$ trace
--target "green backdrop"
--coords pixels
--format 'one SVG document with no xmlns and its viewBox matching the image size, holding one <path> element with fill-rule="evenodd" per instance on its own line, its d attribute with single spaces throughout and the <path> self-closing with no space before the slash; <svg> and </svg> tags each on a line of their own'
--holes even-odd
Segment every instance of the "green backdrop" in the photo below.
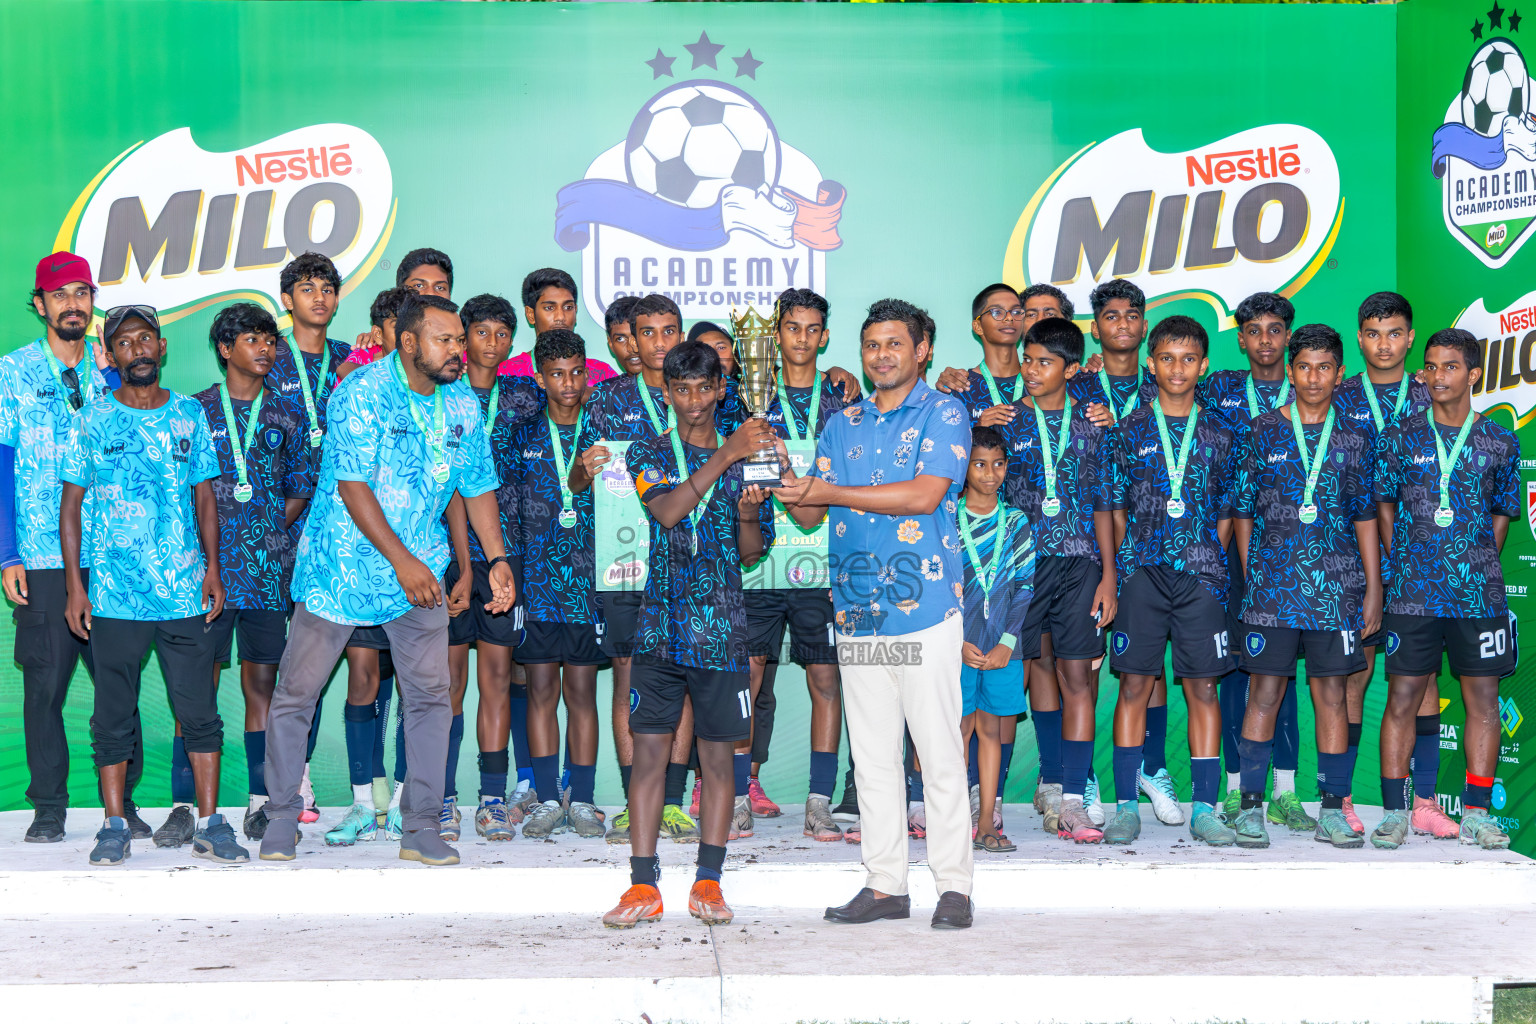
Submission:
<svg viewBox="0 0 1536 1024">
<path fill-rule="evenodd" d="M 0 274 L 17 299 L 0 310 L 0 350 L 30 341 L 39 330 L 23 301 L 34 262 L 57 245 L 75 247 L 100 270 L 102 306 L 138 299 L 173 310 L 166 381 L 185 393 L 205 387 L 216 373 L 205 335 L 215 306 L 237 294 L 275 303 L 277 269 L 293 249 L 313 244 L 333 255 L 349 279 L 334 334 L 349 338 L 366 327 L 367 305 L 407 249 L 430 244 L 454 256 L 456 299 L 491 290 L 514 298 L 528 269 L 567 267 L 583 287 L 580 331 L 600 354 L 602 304 L 618 293 L 658 289 L 675 294 L 689 319 L 721 318 L 790 284 L 816 286 L 833 304 L 828 360 L 854 367 L 856 327 L 868 302 L 893 294 L 924 304 L 938 321 L 937 365 L 975 365 L 980 348 L 968 331 L 970 296 L 985 282 L 1057 280 L 1084 310 L 1091 285 L 1113 274 L 1136 279 L 1163 314 L 1189 312 L 1215 332 L 1212 367 L 1241 365 L 1228 313 L 1245 294 L 1267 288 L 1293 294 L 1302 321 L 1329 321 L 1348 335 L 1362 294 L 1400 284 L 1438 326 L 1478 294 L 1503 305 L 1516 294 L 1444 232 L 1425 145 L 1461 81 L 1469 48 L 1432 23 L 1442 9 L 1419 0 L 1401 7 L 1234 6 L 456 5 L 305 3 L 0 3 L 0 131 L 9 143 L 0 159 Z M 799 670 L 779 672 L 780 708 L 765 786 L 787 802 L 804 796 L 808 706 Z M 0 807 L 23 806 L 19 671 L 7 664 L 0 676 Z M 152 664 L 143 699 L 150 737 L 143 803 L 166 802 L 169 719 Z M 339 686 L 332 686 L 315 778 L 323 803 L 345 800 Z M 77 804 L 92 795 L 87 738 L 89 683 L 82 673 L 66 710 L 77 747 L 72 788 Z M 61 73 L 60 20 L 109 43 L 75 72 Z M 1374 57 L 1398 35 L 1433 58 L 1417 79 Z M 1025 800 L 1034 783 L 1032 735 L 1023 725 L 1008 797 Z M 1182 704 L 1175 691 L 1170 744 L 1174 774 L 1188 787 Z M 1368 733 L 1355 789 L 1365 803 L 1376 793 L 1375 746 Z M 239 688 L 231 671 L 221 694 L 230 739 L 241 721 Z M 226 795 L 245 788 L 239 741 L 227 744 Z M 618 798 L 608 739 L 600 754 L 600 800 Z M 472 786 L 474 743 L 464 745 L 461 783 Z M 1371 690 L 1366 720 L 1380 719 L 1381 685 Z M 1308 739 L 1301 769 L 1307 796 L 1314 762 Z M 1512 551 L 1536 547 L 1520 525 Z"/>
</svg>

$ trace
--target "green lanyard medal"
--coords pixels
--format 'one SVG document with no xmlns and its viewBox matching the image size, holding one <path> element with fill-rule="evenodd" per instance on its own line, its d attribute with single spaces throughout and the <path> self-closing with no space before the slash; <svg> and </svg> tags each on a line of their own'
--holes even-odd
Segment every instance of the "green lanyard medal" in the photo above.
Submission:
<svg viewBox="0 0 1536 1024">
<path fill-rule="evenodd" d="M 1385 420 L 1372 382 L 1366 377 L 1362 377 L 1362 387 L 1371 410 L 1378 433 L 1385 429 Z M 1401 414 L 1405 406 L 1410 386 L 1410 379 L 1405 369 L 1392 410 L 1394 423 Z"/>
<path fill-rule="evenodd" d="M 1321 470 L 1325 462 L 1332 432 L 1335 424 L 1335 410 L 1330 406 L 1324 422 L 1316 451 L 1309 457 L 1298 409 L 1292 404 L 1290 417 L 1300 457 L 1302 469 L 1306 476 L 1303 500 L 1297 511 L 1299 521 L 1304 524 L 1311 524 L 1317 519 L 1318 511 L 1314 498 Z"/>
<path fill-rule="evenodd" d="M 1199 413 L 1199 404 L 1192 405 L 1185 433 L 1177 459 L 1175 459 L 1171 438 L 1165 415 L 1159 403 L 1153 402 L 1153 408 L 1158 428 L 1170 486 L 1170 497 L 1166 504 L 1167 515 L 1176 520 L 1186 514 L 1186 505 L 1181 496 L 1182 486 L 1193 445 Z"/>
<path fill-rule="evenodd" d="M 794 410 L 785 386 L 782 373 L 778 375 L 777 392 L 786 429 L 790 440 L 797 441 L 812 440 L 819 421 L 819 410 L 821 399 L 821 378 L 819 374 L 812 388 L 812 393 L 804 433 L 800 431 L 796 422 Z"/>
<path fill-rule="evenodd" d="M 670 405 L 666 406 L 665 418 L 658 412 L 650 392 L 650 387 L 642 377 L 637 377 L 636 382 L 641 400 L 648 418 L 652 425 L 655 433 L 659 436 L 673 425 L 672 411 Z"/>
<path fill-rule="evenodd" d="M 1124 418 L 1136 409 L 1139 403 L 1141 378 L 1138 374 L 1133 393 L 1116 416 L 1117 420 Z M 1098 372 L 1100 382 L 1112 412 L 1115 410 L 1114 397 L 1110 379 L 1106 369 L 1101 368 Z"/>
<path fill-rule="evenodd" d="M 226 384 L 221 382 L 219 389 L 223 413 L 226 422 L 231 451 L 236 469 L 237 481 L 233 491 L 234 500 L 242 504 L 250 501 L 253 495 L 253 488 L 248 479 L 248 454 L 254 441 L 259 413 L 262 407 L 265 391 L 258 393 L 250 408 L 243 439 L 239 439 L 231 397 Z"/>
<path fill-rule="evenodd" d="M 718 482 L 718 477 L 709 487 L 702 498 L 688 517 L 692 536 L 692 555 L 697 556 L 699 548 L 698 537 L 699 525 L 715 492 Z M 678 474 L 677 487 L 691 475 L 688 469 L 683 445 L 676 429 L 669 432 Z M 723 439 L 717 430 L 716 435 L 717 447 L 723 443 Z M 642 380 L 641 387 L 646 387 Z"/>
<path fill-rule="evenodd" d="M 1005 404 L 998 387 L 994 376 L 984 361 L 978 368 L 978 372 L 982 376 L 990 394 L 994 406 Z M 1022 396 L 1024 389 L 1024 381 L 1020 372 L 1015 378 L 1012 401 L 1018 401 Z"/>
<path fill-rule="evenodd" d="M 433 416 L 430 428 L 416 401 L 416 395 L 410 387 L 397 352 L 392 367 L 396 378 L 405 392 L 411 417 L 423 435 L 433 460 L 432 477 L 439 484 L 446 483 L 451 475 L 445 449 L 446 434 L 445 405 L 441 387 L 435 387 L 433 394 Z"/>
<path fill-rule="evenodd" d="M 297 373 L 310 427 L 309 440 L 312 448 L 319 448 L 323 439 L 323 432 L 319 426 L 315 396 L 323 385 L 330 368 L 331 351 L 328 343 L 323 346 L 320 369 L 315 389 L 310 388 L 302 352 L 293 337 L 289 335 L 286 339 Z M 404 374 L 400 373 L 400 378 L 404 383 Z"/>
<path fill-rule="evenodd" d="M 1259 396 L 1250 371 L 1245 381 L 1247 402 L 1251 419 L 1260 416 L 1260 405 Z M 1290 394 L 1290 382 L 1288 377 L 1283 379 L 1283 383 L 1277 398 L 1271 408 L 1276 409 L 1282 407 L 1286 404 Z"/>
<path fill-rule="evenodd" d="M 573 495 L 569 487 L 568 480 L 570 457 L 566 452 L 560 438 L 557 425 L 546 414 L 546 418 L 562 501 L 562 510 L 558 516 L 559 525 L 568 530 L 575 526 L 577 519 L 573 506 Z M 572 454 L 583 429 L 584 408 L 578 415 L 573 435 Z"/>
<path fill-rule="evenodd" d="M 1069 441 L 1071 409 L 1071 402 L 1069 398 L 1063 410 L 1057 438 L 1054 447 L 1049 434 L 1046 417 L 1036 401 L 1033 405 L 1044 465 L 1045 495 L 1041 503 L 1041 511 L 1044 516 L 1054 518 L 1060 513 L 1062 504 L 1056 493 L 1056 484 L 1059 461 L 1064 457 Z"/>
<path fill-rule="evenodd" d="M 1450 505 L 1449 487 L 1452 473 L 1469 436 L 1476 414 L 1470 411 L 1457 436 L 1448 455 L 1434 421 L 1432 409 L 1426 409 L 1425 413 L 1430 432 L 1434 438 L 1440 478 L 1440 503 L 1434 515 L 1435 524 L 1442 528 L 1451 526 L 1455 517 Z"/>
<path fill-rule="evenodd" d="M 983 592 L 983 617 L 990 617 L 990 593 L 1001 565 L 1006 520 L 1001 501 L 994 509 L 992 515 L 975 517 L 975 521 L 983 527 L 994 516 L 997 521 L 993 534 L 993 546 L 990 560 L 982 560 L 971 527 L 972 518 L 968 511 L 966 501 L 962 496 L 960 501 L 958 521 L 965 551 Z"/>
<path fill-rule="evenodd" d="M 484 424 L 484 434 L 488 439 L 492 436 L 499 409 L 500 378 L 498 375 L 488 396 L 488 404 Z"/>
</svg>

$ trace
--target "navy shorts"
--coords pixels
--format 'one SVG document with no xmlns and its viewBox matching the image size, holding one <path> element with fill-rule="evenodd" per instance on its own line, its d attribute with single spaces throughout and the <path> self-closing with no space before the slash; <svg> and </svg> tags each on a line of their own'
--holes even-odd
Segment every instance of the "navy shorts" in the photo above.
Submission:
<svg viewBox="0 0 1536 1024">
<path fill-rule="evenodd" d="M 1459 676 L 1503 677 L 1513 673 L 1518 661 L 1517 620 L 1512 614 L 1475 618 L 1444 618 L 1384 613 L 1383 623 L 1386 634 L 1386 669 L 1389 674 L 1416 676 L 1439 673 L 1443 654 L 1452 674 Z"/>
<path fill-rule="evenodd" d="M 598 629 L 598 642 L 603 654 L 610 659 L 633 657 L 638 634 L 638 615 L 643 593 L 628 591 L 600 592 L 601 614 Z"/>
<path fill-rule="evenodd" d="M 749 738 L 751 727 L 750 674 L 745 671 L 710 670 L 683 666 L 646 655 L 635 655 L 631 675 L 629 726 L 634 733 L 665 734 L 675 731 L 683 709 L 685 696 L 692 699 L 695 738 L 707 741 L 740 741 Z"/>
<path fill-rule="evenodd" d="M 790 659 L 802 665 L 837 664 L 833 627 L 834 617 L 829 591 L 821 589 L 789 589 L 785 590 L 744 590 L 749 652 L 753 656 L 775 658 L 781 650 L 786 625 L 791 637 Z"/>
<path fill-rule="evenodd" d="M 479 642 L 506 647 L 517 647 L 523 640 L 523 625 L 524 606 L 518 603 L 509 612 L 492 614 L 484 606 L 494 598 L 489 580 L 489 562 L 471 561 L 472 577 L 470 607 L 460 614 L 449 618 L 449 644 L 453 646 Z M 445 593 L 459 582 L 460 576 L 457 563 L 450 563 L 444 578 Z"/>
<path fill-rule="evenodd" d="M 1168 643 L 1171 639 L 1173 673 L 1187 679 L 1220 678 L 1235 667 L 1236 659 L 1230 648 L 1226 610 L 1194 574 L 1159 565 L 1140 567 L 1121 585 L 1117 617 L 1111 637 L 1111 667 L 1118 673 L 1155 676 L 1162 672 Z"/>
<path fill-rule="evenodd" d="M 1307 676 L 1319 678 L 1347 676 L 1368 667 L 1359 634 L 1356 630 L 1319 630 L 1243 624 L 1240 665 L 1246 673 L 1289 678 L 1297 676 L 1297 658 L 1304 658 Z"/>
<path fill-rule="evenodd" d="M 231 635 L 237 639 L 240 661 L 254 664 L 275 665 L 280 663 L 286 644 L 289 612 L 254 609 L 238 609 L 226 607 L 208 627 L 217 651 L 216 664 L 231 664 Z"/>
<path fill-rule="evenodd" d="M 597 629 L 596 624 L 526 621 L 524 640 L 515 651 L 515 658 L 518 663 L 526 665 L 547 664 L 563 664 L 579 666 L 599 665 L 607 661 L 597 643 Z"/>
<path fill-rule="evenodd" d="M 1020 641 L 1021 657 L 1029 658 L 1032 643 L 1038 649 L 1038 636 L 1050 633 L 1053 657 L 1068 660 L 1092 660 L 1103 656 L 1105 648 L 1104 632 L 1092 617 L 1093 598 L 1102 578 L 1102 568 L 1090 558 L 1049 556 L 1036 559 L 1034 591 Z"/>
</svg>

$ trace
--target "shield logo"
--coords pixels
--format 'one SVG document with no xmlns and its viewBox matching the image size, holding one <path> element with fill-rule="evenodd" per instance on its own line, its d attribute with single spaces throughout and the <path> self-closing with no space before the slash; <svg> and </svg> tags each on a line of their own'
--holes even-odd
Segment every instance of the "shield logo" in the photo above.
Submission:
<svg viewBox="0 0 1536 1024">
<path fill-rule="evenodd" d="M 1527 482 L 1527 512 L 1528 524 L 1532 532 L 1533 538 L 1536 538 L 1536 480 Z"/>
<path fill-rule="evenodd" d="M 631 688 L 629 696 L 629 704 L 630 714 L 633 715 L 638 708 L 640 701 L 640 696 L 637 689 Z"/>
<path fill-rule="evenodd" d="M 1245 638 L 1245 645 L 1247 652 L 1250 656 L 1256 656 L 1261 653 L 1265 646 L 1266 641 L 1264 636 L 1257 632 L 1249 632 Z"/>
<path fill-rule="evenodd" d="M 1123 655 L 1128 648 L 1129 644 L 1129 637 L 1125 632 L 1119 631 L 1115 631 L 1112 635 L 1112 645 L 1114 653 L 1118 655 Z"/>
<path fill-rule="evenodd" d="M 1400 646 L 1401 640 L 1398 634 L 1394 631 L 1389 631 L 1387 635 L 1386 652 L 1389 656 L 1395 654 Z"/>
</svg>

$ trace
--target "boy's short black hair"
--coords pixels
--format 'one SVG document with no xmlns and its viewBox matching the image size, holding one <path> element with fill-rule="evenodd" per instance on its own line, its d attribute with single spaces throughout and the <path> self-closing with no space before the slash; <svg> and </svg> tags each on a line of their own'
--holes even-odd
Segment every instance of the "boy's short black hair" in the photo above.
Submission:
<svg viewBox="0 0 1536 1024">
<path fill-rule="evenodd" d="M 663 382 L 719 378 L 723 375 L 718 353 L 713 346 L 697 341 L 684 341 L 668 351 L 663 364 Z"/>
<path fill-rule="evenodd" d="M 1203 357 L 1208 355 L 1209 339 L 1205 328 L 1194 318 L 1183 315 L 1173 315 L 1163 319 L 1153 328 L 1148 340 L 1147 350 L 1149 355 L 1154 354 L 1160 342 L 1185 339 L 1196 342 Z"/>
<path fill-rule="evenodd" d="M 408 297 L 415 293 L 401 286 L 381 290 L 376 296 L 370 308 L 370 325 L 382 329 L 388 320 L 397 319 L 400 308 Z"/>
<path fill-rule="evenodd" d="M 1246 323 L 1265 315 L 1271 315 L 1282 321 L 1287 329 L 1291 329 L 1295 315 L 1294 305 L 1285 297 L 1272 292 L 1259 292 L 1246 297 L 1238 306 L 1234 315 L 1234 319 L 1239 329 Z"/>
<path fill-rule="evenodd" d="M 216 315 L 209 330 L 209 339 L 221 372 L 227 370 L 227 359 L 220 351 L 220 344 L 232 346 L 240 335 L 248 333 L 278 335 L 277 326 L 271 313 L 261 306 L 251 302 L 237 302 L 223 308 Z"/>
<path fill-rule="evenodd" d="M 1026 304 L 1030 299 L 1041 296 L 1048 296 L 1056 300 L 1063 316 L 1068 319 L 1072 319 L 1075 314 L 1074 305 L 1062 290 L 1050 284 L 1041 283 L 1030 286 L 1020 293 L 1021 305 Z"/>
<path fill-rule="evenodd" d="M 639 300 L 634 296 L 622 296 L 611 301 L 605 311 L 605 333 L 611 333 L 614 327 L 621 323 L 628 324 L 630 311 Z"/>
<path fill-rule="evenodd" d="M 824 329 L 828 321 L 829 311 L 829 304 L 823 296 L 813 290 L 804 288 L 790 288 L 780 293 L 775 304 L 775 316 L 781 318 L 796 308 L 805 308 L 820 313 Z"/>
<path fill-rule="evenodd" d="M 451 259 L 444 253 L 434 248 L 425 247 L 412 250 L 404 256 L 397 267 L 396 278 L 397 285 L 403 286 L 413 270 L 428 264 L 437 266 L 443 271 L 451 291 L 454 275 Z"/>
<path fill-rule="evenodd" d="M 973 453 L 979 448 L 1001 450 L 1006 458 L 1008 453 L 1007 445 L 1000 433 L 992 427 L 986 426 L 974 426 L 972 432 L 971 449 Z"/>
<path fill-rule="evenodd" d="M 734 341 L 731 333 L 716 323 L 709 321 L 699 321 L 689 330 L 686 340 L 691 341 L 700 340 L 703 335 L 714 332 L 724 334 L 728 340 Z"/>
<path fill-rule="evenodd" d="M 1362 328 L 1365 321 L 1369 319 L 1378 319 L 1383 320 L 1399 316 L 1404 318 L 1407 325 L 1411 330 L 1413 321 L 1411 305 L 1405 297 L 1395 292 L 1383 291 L 1371 294 L 1361 303 L 1358 313 L 1358 326 Z"/>
<path fill-rule="evenodd" d="M 424 322 L 426 309 L 433 308 L 447 312 L 457 314 L 460 308 L 450 300 L 439 296 L 412 292 L 397 314 L 396 327 L 397 340 L 408 332 L 419 341 L 421 328 Z"/>
<path fill-rule="evenodd" d="M 280 273 L 280 292 L 291 296 L 293 288 L 303 280 L 318 279 L 330 284 L 339 291 L 342 283 L 340 274 L 330 258 L 319 253 L 310 251 L 302 254 L 285 265 Z"/>
<path fill-rule="evenodd" d="M 1104 282 L 1095 287 L 1090 294 L 1090 303 L 1093 314 L 1096 318 L 1111 301 L 1121 299 L 1128 300 L 1132 308 L 1144 314 L 1146 305 L 1145 295 L 1141 289 L 1129 280 L 1115 278 Z"/>
<path fill-rule="evenodd" d="M 1066 365 L 1082 364 L 1085 348 L 1085 342 L 1081 328 L 1071 319 L 1059 317 L 1050 317 L 1037 321 L 1025 334 L 1023 340 L 1025 346 L 1037 344 L 1063 360 Z"/>
<path fill-rule="evenodd" d="M 914 345 L 923 343 L 926 332 L 931 342 L 931 320 L 924 310 L 904 300 L 892 298 L 878 300 L 869 307 L 867 315 L 860 329 L 860 335 L 871 326 L 878 323 L 890 321 L 900 322 L 904 324 Z"/>
<path fill-rule="evenodd" d="M 511 303 L 502 296 L 490 294 L 481 294 L 466 300 L 460 310 L 460 319 L 467 331 L 471 324 L 488 321 L 500 323 L 507 327 L 510 335 L 515 337 L 519 317 Z"/>
<path fill-rule="evenodd" d="M 978 318 L 986 308 L 986 299 L 996 292 L 1005 292 L 1014 296 L 1016 301 L 1021 302 L 1017 291 L 1011 286 L 1005 283 L 999 282 L 987 286 L 974 296 L 972 304 L 972 316 L 973 320 Z"/>
<path fill-rule="evenodd" d="M 533 355 L 535 365 L 541 373 L 545 364 L 549 362 L 578 357 L 585 359 L 585 342 L 577 333 L 567 329 L 554 329 L 540 333 L 536 338 Z"/>
<path fill-rule="evenodd" d="M 676 318 L 679 329 L 681 329 L 682 321 L 680 310 L 674 301 L 661 293 L 652 293 L 638 299 L 630 309 L 629 320 L 632 334 L 638 335 L 638 317 L 670 314 Z"/>
<path fill-rule="evenodd" d="M 1293 331 L 1288 344 L 1288 363 L 1292 363 L 1303 350 L 1322 350 L 1328 352 L 1335 360 L 1338 365 L 1343 366 L 1344 352 L 1341 335 L 1327 324 L 1303 324 Z"/>
<path fill-rule="evenodd" d="M 1481 344 L 1471 332 L 1458 328 L 1444 328 L 1432 334 L 1425 346 L 1425 352 L 1434 347 L 1446 347 L 1459 350 L 1469 368 L 1481 368 L 1483 353 Z"/>
<path fill-rule="evenodd" d="M 578 300 L 577 285 L 570 274 L 557 268 L 541 268 L 526 275 L 522 285 L 522 299 L 524 307 L 534 307 L 544 291 L 551 287 L 561 288 L 569 292 L 573 300 Z"/>
</svg>

